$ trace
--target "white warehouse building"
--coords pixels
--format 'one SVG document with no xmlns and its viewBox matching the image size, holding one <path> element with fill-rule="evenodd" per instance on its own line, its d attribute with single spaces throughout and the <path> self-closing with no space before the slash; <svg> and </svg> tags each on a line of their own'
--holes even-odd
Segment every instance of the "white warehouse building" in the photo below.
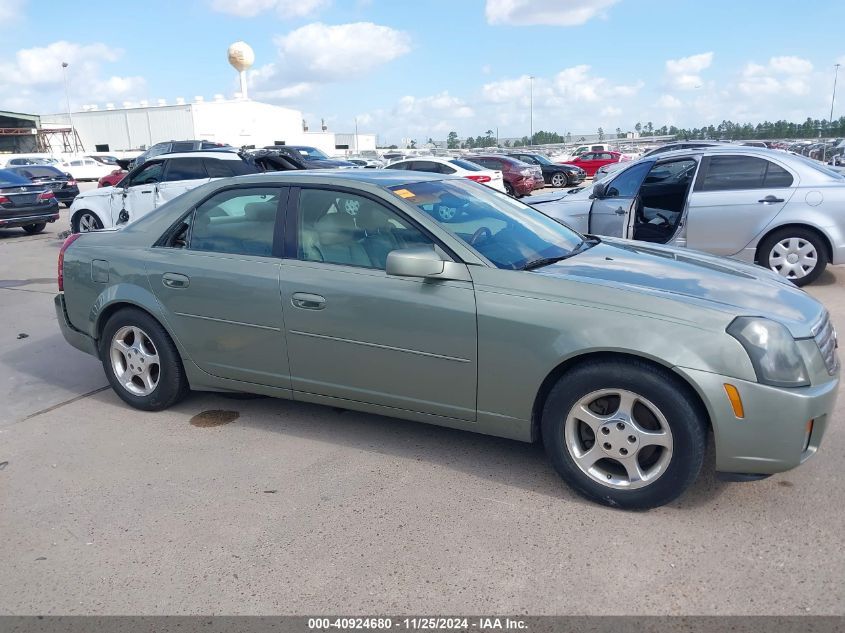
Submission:
<svg viewBox="0 0 845 633">
<path fill-rule="evenodd" d="M 236 147 L 247 146 L 261 147 L 278 144 L 315 146 L 330 155 L 348 154 L 358 151 L 375 150 L 376 138 L 374 134 L 336 134 L 329 132 L 310 133 L 303 131 L 303 114 L 297 110 L 245 99 L 227 100 L 218 97 L 209 102 L 198 98 L 193 102 L 168 105 L 159 100 L 159 105 L 142 104 L 116 108 L 110 104 L 104 109 L 89 105 L 81 111 L 72 113 L 72 123 L 78 134 L 86 152 L 119 152 L 145 149 L 158 142 L 172 140 L 205 140 L 228 144 Z M 42 128 L 70 127 L 71 122 L 67 113 L 41 115 Z"/>
</svg>

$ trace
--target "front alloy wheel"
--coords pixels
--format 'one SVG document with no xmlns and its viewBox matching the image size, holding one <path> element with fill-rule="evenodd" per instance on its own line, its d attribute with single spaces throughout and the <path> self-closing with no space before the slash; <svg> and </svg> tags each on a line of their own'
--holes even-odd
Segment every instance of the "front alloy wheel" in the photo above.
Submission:
<svg viewBox="0 0 845 633">
<path fill-rule="evenodd" d="M 559 188 L 563 187 L 567 184 L 567 180 L 566 176 L 562 173 L 554 173 L 551 179 L 551 185 L 554 187 Z"/>
<path fill-rule="evenodd" d="M 72 228 L 74 233 L 88 232 L 101 229 L 104 227 L 98 217 L 93 213 L 89 211 L 82 211 L 75 215 L 72 221 Z"/>
<path fill-rule="evenodd" d="M 619 357 L 584 361 L 564 373 L 546 397 L 540 422 L 543 442 L 552 464 L 565 481 L 580 494 L 605 505 L 630 509 L 645 509 L 661 506 L 677 498 L 696 479 L 703 463 L 708 423 L 705 411 L 692 389 L 672 372 L 660 366 L 639 359 Z"/>
<path fill-rule="evenodd" d="M 605 389 L 590 393 L 579 400 L 568 413 L 565 426 L 565 442 L 570 455 L 580 470 L 600 484 L 621 490 L 641 488 L 663 475 L 672 456 L 673 439 L 671 430 L 662 412 L 652 403 L 634 392 L 623 389 Z"/>
</svg>

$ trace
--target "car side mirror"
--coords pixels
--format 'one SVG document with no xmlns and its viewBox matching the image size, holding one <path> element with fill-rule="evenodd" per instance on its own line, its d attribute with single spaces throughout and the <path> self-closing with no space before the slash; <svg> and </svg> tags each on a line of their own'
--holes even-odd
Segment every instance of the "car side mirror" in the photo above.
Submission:
<svg viewBox="0 0 845 633">
<path fill-rule="evenodd" d="M 419 277 L 425 278 L 443 274 L 446 263 L 436 251 L 428 247 L 415 247 L 405 249 L 395 250 L 388 253 L 386 263 L 386 274 L 394 276 Z"/>
<path fill-rule="evenodd" d="M 600 199 L 606 196 L 606 184 L 600 182 L 595 184 L 594 184 L 593 188 L 592 197 L 596 199 Z"/>
</svg>

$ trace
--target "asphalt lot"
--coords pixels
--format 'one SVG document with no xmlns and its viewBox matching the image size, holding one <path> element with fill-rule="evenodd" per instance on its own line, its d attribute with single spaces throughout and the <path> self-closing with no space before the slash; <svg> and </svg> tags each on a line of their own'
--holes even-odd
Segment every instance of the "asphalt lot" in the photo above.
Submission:
<svg viewBox="0 0 845 633">
<path fill-rule="evenodd" d="M 843 485 L 845 396 L 841 398 L 821 452 L 799 469 L 754 484 L 728 484 L 713 480 L 711 455 L 704 476 L 679 502 L 651 512 L 629 513 L 599 507 L 577 497 L 559 479 L 536 446 L 375 416 L 265 398 L 239 399 L 196 393 L 169 411 L 151 414 L 128 409 L 109 389 L 99 362 L 68 346 L 62 338 L 53 311 L 58 233 L 67 228 L 67 213 L 38 237 L 16 230 L 0 230 L 0 432 L 0 614 L 408 614 L 485 613 L 574 614 L 845 614 L 845 489 Z M 845 266 L 829 270 L 809 292 L 829 306 L 839 332 L 845 332 Z"/>
</svg>

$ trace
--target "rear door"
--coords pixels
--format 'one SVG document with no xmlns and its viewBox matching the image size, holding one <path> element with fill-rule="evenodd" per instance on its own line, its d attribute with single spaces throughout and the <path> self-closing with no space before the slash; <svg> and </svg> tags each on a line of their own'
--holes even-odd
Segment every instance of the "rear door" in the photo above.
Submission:
<svg viewBox="0 0 845 633">
<path fill-rule="evenodd" d="M 711 155 L 704 158 L 690 198 L 686 225 L 687 247 L 721 255 L 735 255 L 744 249 L 773 220 L 793 195 L 798 185 L 798 177 L 788 168 L 771 160 L 757 156 L 730 153 L 722 155 Z"/>
<path fill-rule="evenodd" d="M 612 237 L 631 238 L 631 233 L 629 229 L 631 225 L 640 187 L 654 162 L 648 162 L 638 163 L 623 171 L 609 182 L 603 196 L 594 200 L 590 211 L 589 228 L 590 233 Z"/>
<path fill-rule="evenodd" d="M 204 164 L 203 157 L 183 157 L 166 159 L 166 167 L 163 180 L 157 187 L 155 202 L 157 207 L 189 190 L 205 183 L 210 180 Z"/>
<path fill-rule="evenodd" d="M 283 222 L 277 221 L 288 191 L 283 186 L 232 186 L 215 193 L 190 212 L 179 227 L 161 245 L 150 249 L 145 263 L 150 287 L 162 307 L 167 323 L 194 363 L 205 372 L 218 377 L 288 389 L 290 385 L 279 288 L 279 277 Z"/>
</svg>

